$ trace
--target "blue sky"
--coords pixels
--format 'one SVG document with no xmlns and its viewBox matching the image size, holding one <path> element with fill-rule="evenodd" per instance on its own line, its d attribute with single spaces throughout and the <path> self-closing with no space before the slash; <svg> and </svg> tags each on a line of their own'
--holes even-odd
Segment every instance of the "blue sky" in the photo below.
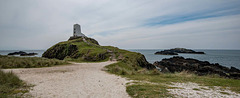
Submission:
<svg viewBox="0 0 240 98">
<path fill-rule="evenodd" d="M 180 47 L 196 49 L 240 49 L 240 0 L 136 0 L 66 0 L 9 0 L 0 0 L 0 50 L 37 49 L 46 49 L 59 42 L 67 40 L 72 34 L 73 24 L 78 23 L 81 25 L 83 34 L 98 40 L 101 45 L 110 45 L 127 49 L 160 49 Z"/>
</svg>

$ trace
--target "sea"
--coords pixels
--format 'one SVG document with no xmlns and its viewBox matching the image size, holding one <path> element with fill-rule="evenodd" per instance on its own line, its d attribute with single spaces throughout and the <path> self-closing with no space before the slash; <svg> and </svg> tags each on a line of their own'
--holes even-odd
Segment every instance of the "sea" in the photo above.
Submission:
<svg viewBox="0 0 240 98">
<path fill-rule="evenodd" d="M 181 56 L 185 58 L 193 58 L 202 61 L 207 61 L 211 63 L 217 63 L 219 64 L 230 68 L 232 66 L 237 68 L 240 69 L 240 50 L 209 50 L 197 49 L 194 51 L 205 52 L 205 54 L 190 54 L 178 53 L 180 54 L 176 56 Z M 155 55 L 154 53 L 158 51 L 162 51 L 164 49 L 127 49 L 127 50 L 135 52 L 138 52 L 144 55 L 146 58 L 148 62 L 153 63 L 156 61 L 160 61 L 165 58 L 170 58 L 174 56 L 170 55 Z M 41 57 L 45 50 L 0 50 L 0 55 L 7 55 L 7 54 L 12 52 L 23 51 L 29 53 L 33 53 L 31 52 L 37 53 L 39 54 L 34 56 L 37 57 Z"/>
<path fill-rule="evenodd" d="M 181 56 L 185 58 L 193 58 L 202 61 L 207 61 L 211 63 L 217 63 L 219 64 L 230 68 L 232 66 L 237 68 L 240 69 L 240 50 L 204 50 L 196 49 L 195 51 L 201 52 L 205 52 L 205 54 L 190 54 L 180 53 L 176 56 Z M 155 55 L 154 53 L 158 51 L 162 51 L 164 49 L 131 49 L 128 51 L 138 52 L 143 54 L 146 58 L 148 62 L 153 63 L 156 61 L 160 61 L 165 58 L 170 58 L 174 56 L 172 55 Z"/>
</svg>

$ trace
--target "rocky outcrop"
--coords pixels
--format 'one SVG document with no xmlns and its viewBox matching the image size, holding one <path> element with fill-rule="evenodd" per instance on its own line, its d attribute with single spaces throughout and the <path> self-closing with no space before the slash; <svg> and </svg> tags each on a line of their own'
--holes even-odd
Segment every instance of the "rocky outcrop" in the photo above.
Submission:
<svg viewBox="0 0 240 98">
<path fill-rule="evenodd" d="M 78 58 L 79 56 L 78 54 L 77 56 L 78 49 L 76 45 L 70 44 L 64 44 L 58 43 L 60 44 L 57 44 L 50 48 L 42 54 L 42 57 L 49 58 L 54 58 L 62 60 L 66 57 L 69 56 L 73 58 Z"/>
<path fill-rule="evenodd" d="M 9 54 L 7 55 L 15 55 L 26 54 L 26 52 L 20 51 L 18 52 L 7 53 Z"/>
<path fill-rule="evenodd" d="M 38 54 L 36 53 L 28 53 L 21 51 L 17 52 L 10 53 L 7 55 L 14 55 L 27 56 L 33 56 Z"/>
<path fill-rule="evenodd" d="M 20 54 L 20 56 L 33 56 L 38 54 L 36 53 L 28 53 L 24 54 Z"/>
<path fill-rule="evenodd" d="M 182 57 L 180 57 L 176 56 L 178 57 L 174 57 L 167 59 L 163 59 L 163 60 L 159 62 L 160 61 L 154 62 L 153 66 L 154 65 L 160 68 L 160 71 L 165 72 L 172 72 L 170 73 L 185 71 L 191 72 L 196 74 L 199 75 L 217 74 L 224 77 L 232 78 L 236 79 L 240 79 L 240 70 L 234 67 L 229 68 L 218 64 L 219 63 L 211 64 L 206 61 L 201 61 L 194 59 L 188 58 L 186 59 Z"/>
<path fill-rule="evenodd" d="M 197 52 L 193 50 L 189 49 L 181 48 L 174 48 L 174 49 L 159 51 L 154 54 L 167 55 L 178 55 L 178 53 L 185 53 L 198 54 L 206 54 L 203 52 Z"/>
<path fill-rule="evenodd" d="M 175 52 L 174 52 L 167 50 L 163 50 L 165 51 L 159 51 L 154 54 L 158 55 L 179 55 Z"/>
</svg>

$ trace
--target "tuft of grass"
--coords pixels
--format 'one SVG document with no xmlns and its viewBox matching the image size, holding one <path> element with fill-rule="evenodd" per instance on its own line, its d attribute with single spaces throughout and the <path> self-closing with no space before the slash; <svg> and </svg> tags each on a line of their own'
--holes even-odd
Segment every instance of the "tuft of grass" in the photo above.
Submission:
<svg viewBox="0 0 240 98">
<path fill-rule="evenodd" d="M 230 95 L 228 92 L 220 92 L 221 94 Z"/>
<path fill-rule="evenodd" d="M 30 85 L 28 85 L 18 78 L 14 73 L 10 72 L 5 72 L 7 73 L 3 72 L 0 68 L 0 96 L 1 98 L 12 97 L 17 97 L 21 96 L 25 93 L 29 91 L 29 89 Z"/>
<path fill-rule="evenodd" d="M 134 98 L 158 98 L 173 97 L 171 94 L 170 95 L 166 89 L 168 87 L 164 85 L 160 85 L 144 84 L 135 84 L 127 86 L 127 91 L 130 96 Z"/>
<path fill-rule="evenodd" d="M 22 57 L 8 56 L 4 56 L 0 55 L 0 68 L 30 68 L 43 67 L 47 67 L 55 65 L 69 64 L 67 62 L 63 60 L 51 59 L 44 58 L 38 57 Z"/>
<path fill-rule="evenodd" d="M 199 91 L 201 90 L 197 88 L 193 88 L 193 90 Z"/>
</svg>

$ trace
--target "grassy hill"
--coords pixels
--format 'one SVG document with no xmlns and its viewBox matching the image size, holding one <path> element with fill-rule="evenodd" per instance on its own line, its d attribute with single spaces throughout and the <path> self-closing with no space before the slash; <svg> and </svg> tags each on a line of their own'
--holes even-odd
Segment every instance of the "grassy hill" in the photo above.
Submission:
<svg viewBox="0 0 240 98">
<path fill-rule="evenodd" d="M 142 54 L 121 49 L 111 46 L 100 46 L 97 41 L 91 38 L 85 37 L 79 37 L 75 38 L 71 38 L 67 41 L 61 42 L 53 46 L 43 53 L 43 57 L 50 58 L 56 58 L 62 60 L 72 61 L 79 62 L 95 62 L 111 60 L 115 60 L 119 61 L 115 67 L 115 64 L 109 67 L 111 69 L 115 69 L 114 73 L 115 72 L 118 73 L 131 74 L 128 72 L 135 71 L 136 71 L 142 68 L 152 69 L 155 67 L 154 66 L 147 62 L 145 58 Z"/>
</svg>

